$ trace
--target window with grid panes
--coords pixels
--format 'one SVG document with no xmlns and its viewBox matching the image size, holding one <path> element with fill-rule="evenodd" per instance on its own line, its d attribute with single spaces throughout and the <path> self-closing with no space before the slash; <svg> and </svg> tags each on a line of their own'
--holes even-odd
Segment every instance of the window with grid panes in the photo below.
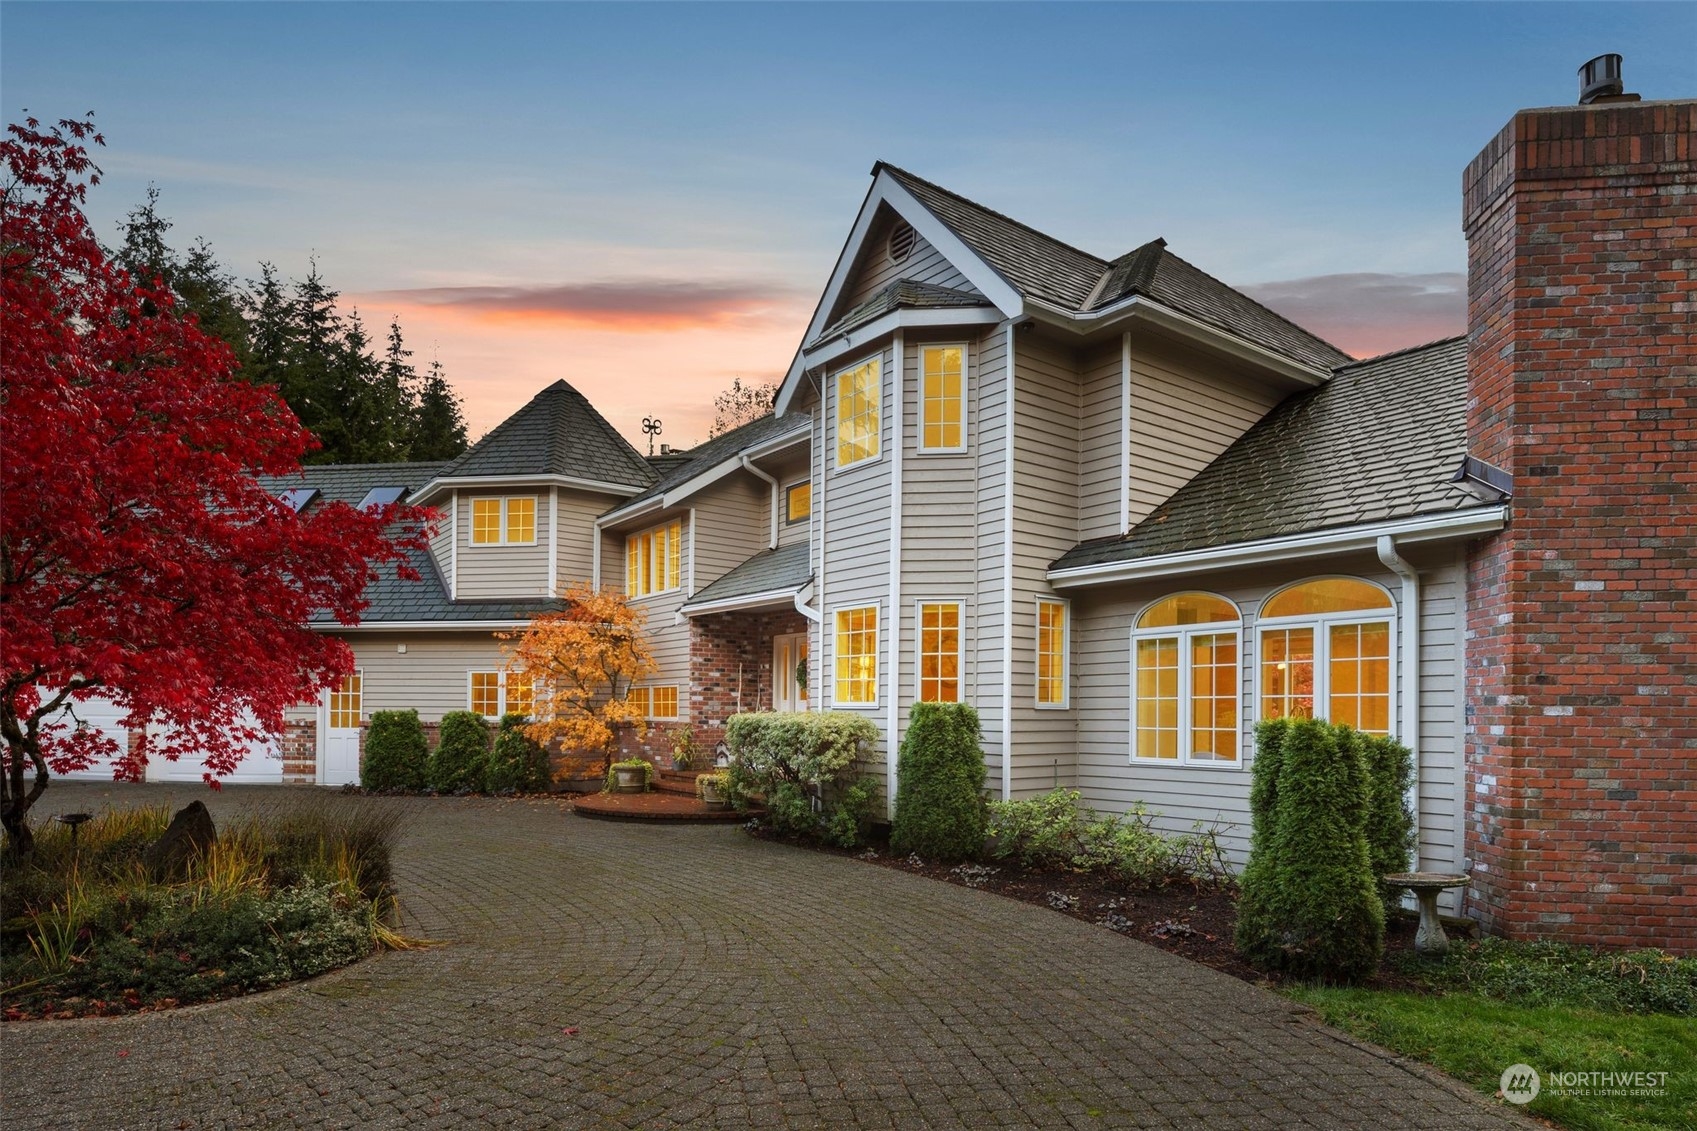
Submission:
<svg viewBox="0 0 1697 1131">
<path fill-rule="evenodd" d="M 1209 593 L 1183 593 L 1161 600 L 1142 612 L 1133 633 L 1132 758 L 1190 763 L 1235 763 L 1239 758 L 1239 714 L 1238 703 L 1240 615 L 1233 603 Z"/>
</svg>

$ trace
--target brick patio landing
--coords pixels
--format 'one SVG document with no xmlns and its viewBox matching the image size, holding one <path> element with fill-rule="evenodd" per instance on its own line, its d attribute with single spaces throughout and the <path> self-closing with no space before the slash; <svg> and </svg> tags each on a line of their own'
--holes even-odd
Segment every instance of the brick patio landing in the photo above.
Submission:
<svg viewBox="0 0 1697 1131">
<path fill-rule="evenodd" d="M 699 772 L 681 772 L 663 770 L 654 775 L 655 788 L 645 793 L 597 793 L 581 795 L 573 801 L 573 811 L 582 816 L 600 819 L 663 823 L 692 822 L 739 822 L 758 814 L 754 811 L 740 811 L 730 808 L 709 808 L 696 797 L 695 780 Z"/>
</svg>

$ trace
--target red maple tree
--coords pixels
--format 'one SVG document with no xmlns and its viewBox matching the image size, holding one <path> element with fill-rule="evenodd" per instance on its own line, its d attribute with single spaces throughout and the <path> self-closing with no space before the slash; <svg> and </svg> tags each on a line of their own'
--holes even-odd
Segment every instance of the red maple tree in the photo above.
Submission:
<svg viewBox="0 0 1697 1131">
<path fill-rule="evenodd" d="M 209 785 L 232 770 L 259 733 L 280 733 L 286 706 L 311 700 L 353 668 L 347 644 L 306 627 L 316 613 L 354 624 L 365 605 L 362 593 L 381 567 L 412 576 L 407 554 L 425 544 L 431 512 L 396 505 L 367 513 L 337 502 L 299 515 L 265 491 L 254 476 L 291 474 L 314 441 L 274 391 L 239 380 L 232 352 L 181 312 L 160 281 L 135 281 L 108 260 L 81 210 L 88 186 L 99 182 L 86 146 L 105 144 L 88 121 L 67 120 L 47 129 L 31 118 L 0 141 L 6 165 L 0 245 L 4 363 L 0 384 L 0 740 L 0 819 L 14 852 L 33 847 L 26 816 L 51 776 L 115 757 L 117 777 L 139 781 L 149 756 L 204 752 Z M 74 721 L 77 703 L 96 696 L 112 699 L 139 740 L 127 750 Z"/>
</svg>

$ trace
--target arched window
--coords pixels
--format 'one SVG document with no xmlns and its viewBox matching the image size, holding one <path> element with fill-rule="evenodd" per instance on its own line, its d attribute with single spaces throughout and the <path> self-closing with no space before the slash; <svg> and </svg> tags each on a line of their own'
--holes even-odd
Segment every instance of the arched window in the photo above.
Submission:
<svg viewBox="0 0 1697 1131">
<path fill-rule="evenodd" d="M 1206 592 L 1173 595 L 1148 607 L 1138 619 L 1132 638 L 1132 759 L 1172 762 L 1236 764 L 1239 760 L 1239 661 L 1241 618 L 1235 604 Z"/>
<path fill-rule="evenodd" d="M 1277 592 L 1263 604 L 1258 619 L 1259 694 L 1261 719 L 1320 717 L 1375 734 L 1391 733 L 1393 603 L 1385 589 L 1355 578 L 1334 577 L 1301 582 Z"/>
</svg>

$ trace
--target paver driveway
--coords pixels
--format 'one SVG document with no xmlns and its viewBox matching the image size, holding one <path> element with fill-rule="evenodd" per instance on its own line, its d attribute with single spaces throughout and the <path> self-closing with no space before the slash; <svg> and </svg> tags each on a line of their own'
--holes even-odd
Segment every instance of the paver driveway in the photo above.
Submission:
<svg viewBox="0 0 1697 1131">
<path fill-rule="evenodd" d="M 1527 1128 L 1518 1115 L 1337 1036 L 1278 997 L 1106 931 L 1031 905 L 833 857 L 752 841 L 735 828 L 626 826 L 572 818 L 553 803 L 483 800 L 397 801 L 413 812 L 396 868 L 410 930 L 448 945 L 385 955 L 305 984 L 232 1002 L 127 1018 L 5 1025 L 0 1044 L 5 1127 L 382 1127 L 503 1124 L 540 1127 L 747 1127 L 1102 1126 Z M 42 803 L 57 811 L 208 796 L 194 787 L 56 785 Z M 249 806 L 312 803 L 312 790 L 236 786 L 210 800 L 217 816 Z"/>
</svg>

